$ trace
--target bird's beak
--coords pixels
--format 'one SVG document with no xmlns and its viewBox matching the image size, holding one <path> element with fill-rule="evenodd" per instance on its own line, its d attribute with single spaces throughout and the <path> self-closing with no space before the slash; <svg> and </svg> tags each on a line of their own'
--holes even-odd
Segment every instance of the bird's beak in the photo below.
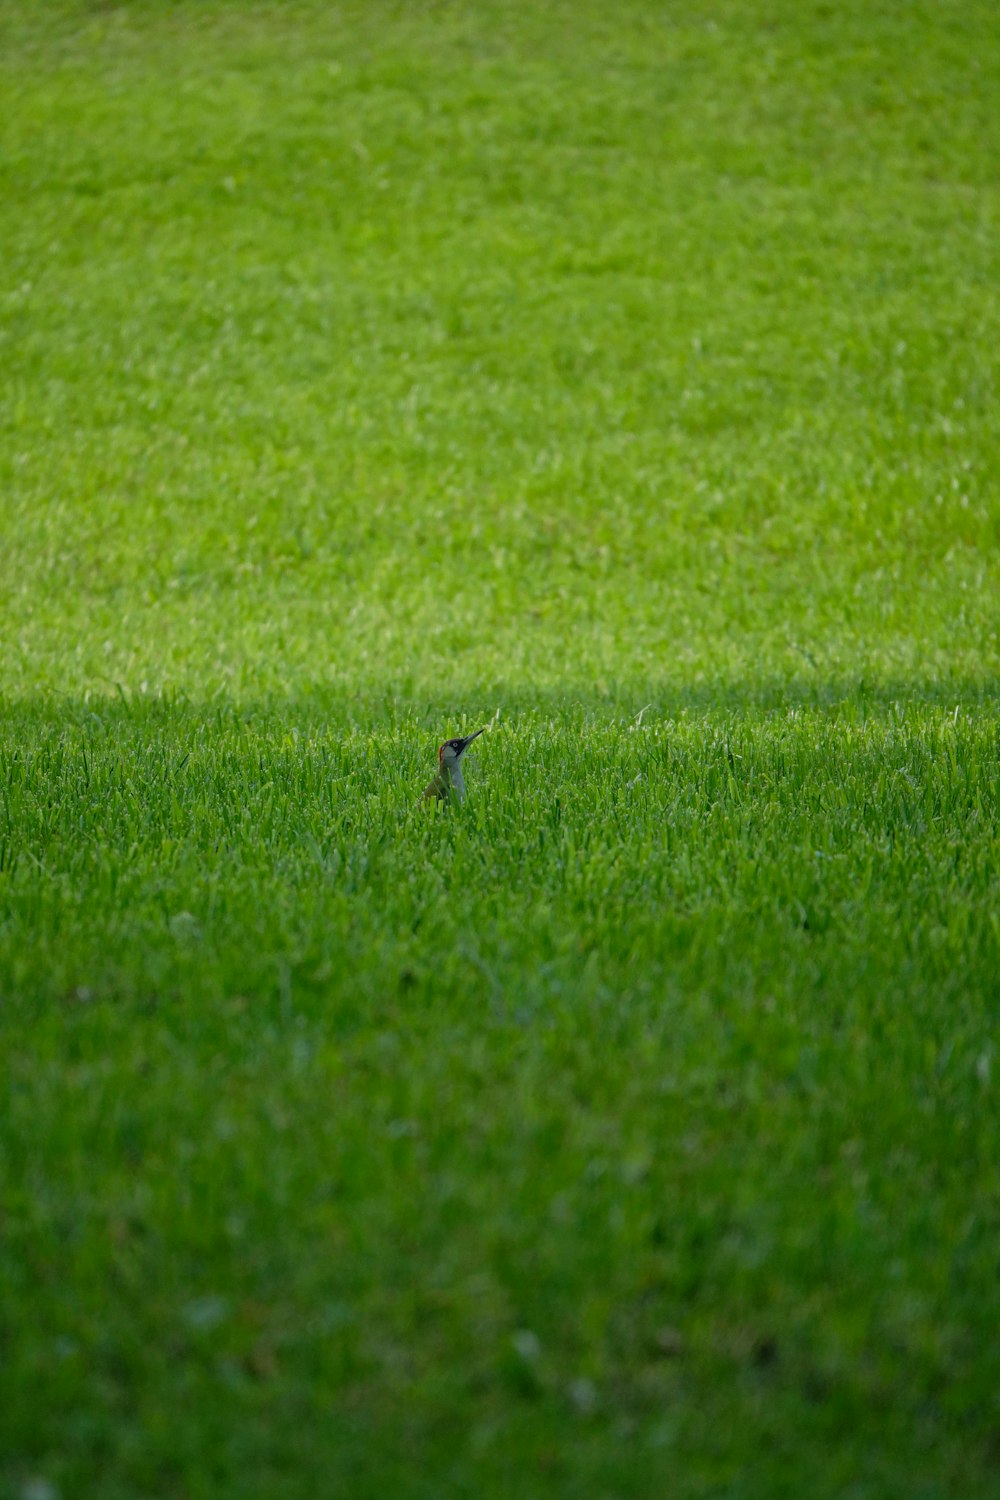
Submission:
<svg viewBox="0 0 1000 1500">
<path fill-rule="evenodd" d="M 477 731 L 471 735 L 463 739 L 459 753 L 459 755 L 463 754 L 472 741 L 485 731 L 485 725 L 484 728 Z"/>
</svg>

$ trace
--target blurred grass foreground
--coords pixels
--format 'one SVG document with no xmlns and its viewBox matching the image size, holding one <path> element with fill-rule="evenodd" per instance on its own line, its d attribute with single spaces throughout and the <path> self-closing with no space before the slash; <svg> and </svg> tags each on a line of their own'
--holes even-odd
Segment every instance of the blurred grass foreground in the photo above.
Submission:
<svg viewBox="0 0 1000 1500">
<path fill-rule="evenodd" d="M 5 3 L 0 11 L 0 1183 L 0 1496 L 10 1500 L 299 1497 L 916 1500 L 1000 1496 L 998 985 L 1000 148 L 1000 32 L 992 3 L 592 3 Z M 417 804 L 442 738 L 484 726 L 465 806 L 423 815 Z"/>
</svg>

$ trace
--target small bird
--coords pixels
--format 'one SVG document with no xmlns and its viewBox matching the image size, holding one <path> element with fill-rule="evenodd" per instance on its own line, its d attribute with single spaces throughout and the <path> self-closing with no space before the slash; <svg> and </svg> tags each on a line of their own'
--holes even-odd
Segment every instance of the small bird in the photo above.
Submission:
<svg viewBox="0 0 1000 1500">
<path fill-rule="evenodd" d="M 461 765 L 461 758 L 471 742 L 485 731 L 481 729 L 466 737 L 457 737 L 447 740 L 440 746 L 438 754 L 439 766 L 436 774 L 423 793 L 423 800 L 447 801 L 452 798 L 459 802 L 464 798 L 465 788 Z"/>
</svg>

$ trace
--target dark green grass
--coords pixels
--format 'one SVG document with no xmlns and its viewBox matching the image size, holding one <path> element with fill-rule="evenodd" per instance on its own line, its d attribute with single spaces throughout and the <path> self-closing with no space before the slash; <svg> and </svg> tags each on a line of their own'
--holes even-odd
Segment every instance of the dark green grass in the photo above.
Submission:
<svg viewBox="0 0 1000 1500">
<path fill-rule="evenodd" d="M 688 1494 L 898 1493 L 918 1475 L 928 1495 L 985 1491 L 994 1441 L 998 1116 L 994 1105 L 998 736 L 995 712 L 863 705 L 855 696 L 833 708 L 622 718 L 610 710 L 527 707 L 486 739 L 471 802 L 455 817 L 415 808 L 429 731 L 368 704 L 275 710 L 113 705 L 15 713 L 0 750 L 4 794 L 4 1040 L 9 1081 L 3 1270 L 10 1375 L 3 1418 L 21 1474 L 40 1466 L 74 1493 L 413 1493 L 647 1493 L 668 1482 Z"/>
<path fill-rule="evenodd" d="M 0 13 L 0 705 L 0 1495 L 26 1499 L 255 1496 L 924 1497 L 999 1495 L 997 996 L 1000 969 L 997 404 L 1000 43 L 991 6 L 721 5 L 8 5 Z M 487 723 L 466 807 L 439 814 L 418 807 L 440 738 Z"/>
</svg>

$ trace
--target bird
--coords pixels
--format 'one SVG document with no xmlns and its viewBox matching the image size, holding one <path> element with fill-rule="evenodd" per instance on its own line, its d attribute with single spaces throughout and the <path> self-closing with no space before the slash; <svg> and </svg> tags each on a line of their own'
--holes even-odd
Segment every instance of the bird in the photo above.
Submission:
<svg viewBox="0 0 1000 1500">
<path fill-rule="evenodd" d="M 472 741 L 484 732 L 485 727 L 468 736 L 449 738 L 438 748 L 438 771 L 423 793 L 423 800 L 445 802 L 452 800 L 461 802 L 466 791 L 461 766 L 462 756 Z"/>
</svg>

